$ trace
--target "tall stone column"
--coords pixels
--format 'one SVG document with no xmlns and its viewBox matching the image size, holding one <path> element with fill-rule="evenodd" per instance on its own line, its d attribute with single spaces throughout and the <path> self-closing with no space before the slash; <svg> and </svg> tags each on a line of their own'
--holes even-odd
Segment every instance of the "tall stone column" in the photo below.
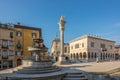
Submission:
<svg viewBox="0 0 120 80">
<path fill-rule="evenodd" d="M 60 31 L 60 52 L 59 61 L 61 62 L 65 61 L 64 50 L 64 34 L 65 26 L 66 20 L 65 22 L 63 15 L 62 17 L 61 15 L 60 20 L 58 23 Z"/>
</svg>

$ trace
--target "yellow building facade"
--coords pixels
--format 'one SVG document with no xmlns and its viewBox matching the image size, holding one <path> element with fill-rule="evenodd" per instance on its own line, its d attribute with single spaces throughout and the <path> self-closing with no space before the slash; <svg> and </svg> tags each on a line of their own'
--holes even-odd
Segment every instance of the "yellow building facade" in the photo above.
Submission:
<svg viewBox="0 0 120 80">
<path fill-rule="evenodd" d="M 39 28 L 32 27 L 20 25 L 21 24 L 16 24 L 18 25 L 14 25 L 14 37 L 15 35 L 14 39 L 15 43 L 14 49 L 15 47 L 15 56 L 16 66 L 22 65 L 21 64 L 21 60 L 24 58 L 32 56 L 31 54 L 32 53 L 28 51 L 28 47 L 34 45 L 33 40 L 35 38 L 40 38 L 41 36 L 41 29 Z"/>
<path fill-rule="evenodd" d="M 0 24 L 0 69 L 4 69 L 11 68 L 15 66 L 15 59 L 14 56 L 15 58 L 14 49 L 14 26 L 10 24 Z"/>
</svg>

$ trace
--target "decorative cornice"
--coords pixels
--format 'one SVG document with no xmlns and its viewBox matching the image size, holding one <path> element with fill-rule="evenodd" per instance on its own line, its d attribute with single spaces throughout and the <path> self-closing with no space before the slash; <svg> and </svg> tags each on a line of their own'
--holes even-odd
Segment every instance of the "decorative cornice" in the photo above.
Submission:
<svg viewBox="0 0 120 80">
<path fill-rule="evenodd" d="M 86 38 L 90 38 L 102 40 L 112 42 L 116 43 L 115 42 L 115 41 L 107 39 L 102 38 L 100 37 L 88 35 L 84 35 L 84 36 L 79 37 L 70 41 L 69 43 L 73 42 Z"/>
</svg>

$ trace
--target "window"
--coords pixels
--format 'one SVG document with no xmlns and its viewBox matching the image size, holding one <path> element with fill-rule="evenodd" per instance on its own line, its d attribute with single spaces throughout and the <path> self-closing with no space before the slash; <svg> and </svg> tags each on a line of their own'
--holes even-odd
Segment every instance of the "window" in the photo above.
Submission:
<svg viewBox="0 0 120 80">
<path fill-rule="evenodd" d="M 13 32 L 10 32 L 10 38 L 13 38 L 14 34 Z"/>
<path fill-rule="evenodd" d="M 2 43 L 2 47 L 4 48 L 8 48 L 8 41 L 7 40 L 3 40 Z"/>
<path fill-rule="evenodd" d="M 65 49 L 65 53 L 67 53 L 67 47 L 65 47 L 64 51 Z"/>
<path fill-rule="evenodd" d="M 82 43 L 82 47 L 84 47 L 84 43 Z"/>
<path fill-rule="evenodd" d="M 94 42 L 91 42 L 91 47 L 94 47 Z"/>
<path fill-rule="evenodd" d="M 79 48 L 79 44 L 75 44 L 75 49 Z"/>
<path fill-rule="evenodd" d="M 110 45 L 110 49 L 112 49 L 112 45 Z"/>
<path fill-rule="evenodd" d="M 101 44 L 101 50 L 103 51 L 107 51 L 107 48 L 105 48 L 105 44 Z"/>
<path fill-rule="evenodd" d="M 10 50 L 9 53 L 10 56 L 14 56 L 14 51 L 12 50 Z"/>
<path fill-rule="evenodd" d="M 22 54 L 22 51 L 16 51 L 16 55 L 19 56 L 23 55 Z"/>
<path fill-rule="evenodd" d="M 32 38 L 36 38 L 36 33 L 32 33 Z"/>
<path fill-rule="evenodd" d="M 7 50 L 3 50 L 2 53 L 2 57 L 3 59 L 7 59 L 8 57 L 8 51 Z"/>
<path fill-rule="evenodd" d="M 32 57 L 36 56 L 36 52 L 31 52 L 31 56 L 34 56 Z"/>
<path fill-rule="evenodd" d="M 9 45 L 12 46 L 14 45 L 14 42 L 13 41 L 9 41 Z"/>
<path fill-rule="evenodd" d="M 22 36 L 22 32 L 18 31 L 17 30 L 16 36 Z"/>
<path fill-rule="evenodd" d="M 105 44 L 101 44 L 101 48 L 105 48 Z"/>
<path fill-rule="evenodd" d="M 35 42 L 32 42 L 32 47 L 35 47 Z"/>
<path fill-rule="evenodd" d="M 21 48 L 21 41 L 19 39 L 17 42 L 17 46 L 16 44 L 17 48 Z"/>
</svg>

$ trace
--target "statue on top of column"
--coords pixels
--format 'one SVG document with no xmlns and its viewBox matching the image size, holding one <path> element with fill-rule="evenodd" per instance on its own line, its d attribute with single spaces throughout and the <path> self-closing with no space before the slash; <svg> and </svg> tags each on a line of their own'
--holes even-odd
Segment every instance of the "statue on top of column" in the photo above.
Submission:
<svg viewBox="0 0 120 80">
<path fill-rule="evenodd" d="M 64 16 L 62 16 L 61 15 L 60 20 L 58 24 L 62 27 L 64 27 L 64 26 L 66 22 L 64 19 Z"/>
</svg>

